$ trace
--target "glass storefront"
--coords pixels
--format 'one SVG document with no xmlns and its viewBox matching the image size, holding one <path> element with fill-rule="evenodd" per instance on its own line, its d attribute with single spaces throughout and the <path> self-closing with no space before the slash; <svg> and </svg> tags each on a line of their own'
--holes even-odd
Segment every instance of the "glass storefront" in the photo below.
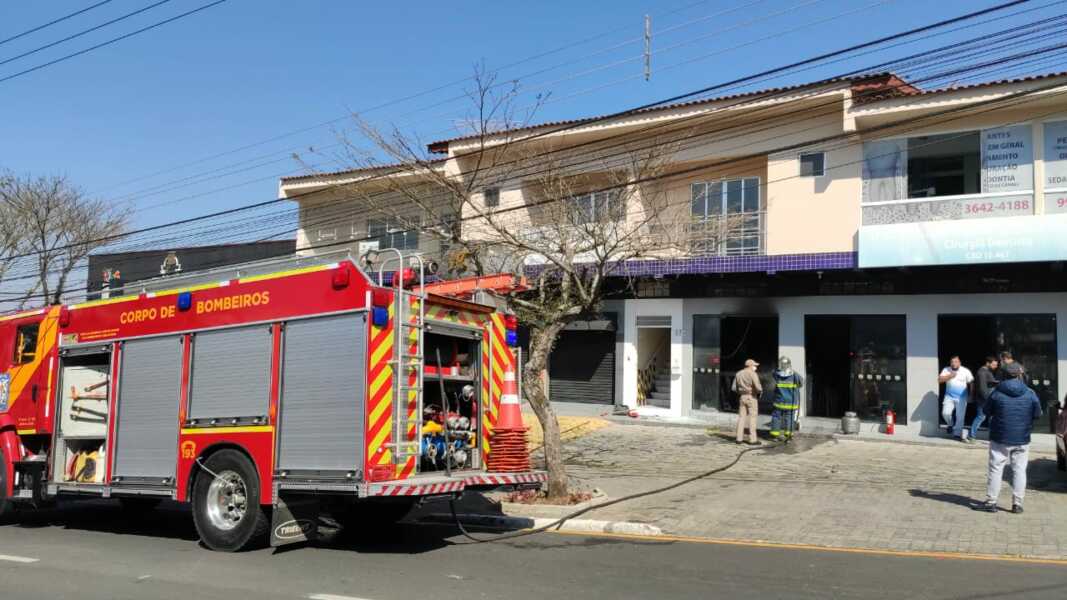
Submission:
<svg viewBox="0 0 1067 600">
<path fill-rule="evenodd" d="M 765 392 L 759 400 L 760 413 L 769 413 L 772 409 L 774 390 L 772 373 L 778 359 L 778 318 L 773 316 L 709 315 L 693 315 L 693 380 L 692 409 L 697 410 L 716 410 L 734 412 L 738 407 L 738 396 L 730 391 L 733 379 L 739 369 L 743 368 L 745 360 L 751 358 L 760 363 L 758 370 Z"/>
<path fill-rule="evenodd" d="M 807 385 L 808 415 L 836 418 L 851 410 L 864 420 L 883 420 L 886 410 L 893 409 L 898 423 L 907 424 L 906 318 L 902 315 L 848 316 L 805 316 L 805 331 L 808 381 Z"/>
</svg>

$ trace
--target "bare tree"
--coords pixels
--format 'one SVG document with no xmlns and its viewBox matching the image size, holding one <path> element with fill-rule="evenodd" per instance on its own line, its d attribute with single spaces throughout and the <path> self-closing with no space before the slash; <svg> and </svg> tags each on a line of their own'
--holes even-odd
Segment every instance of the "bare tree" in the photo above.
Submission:
<svg viewBox="0 0 1067 600">
<path fill-rule="evenodd" d="M 384 132 L 354 115 L 360 138 L 369 141 L 369 148 L 360 147 L 350 136 L 342 136 L 345 152 L 340 158 L 357 170 L 357 176 L 339 192 L 361 213 L 391 218 L 404 226 L 446 241 L 451 273 L 512 272 L 530 277 L 533 290 L 506 298 L 530 333 L 530 349 L 523 367 L 523 392 L 543 428 L 549 496 L 565 496 L 568 486 L 558 422 L 545 385 L 549 356 L 564 328 L 573 321 L 598 315 L 610 281 L 626 281 L 628 264 L 642 259 L 675 255 L 686 243 L 688 203 L 671 202 L 665 181 L 684 132 L 676 129 L 670 137 L 638 136 L 597 145 L 569 148 L 550 136 L 534 136 L 526 128 L 536 106 L 523 110 L 514 108 L 518 90 L 512 83 L 498 83 L 492 75 L 476 68 L 470 117 L 464 121 L 471 131 L 446 160 L 429 154 L 421 143 L 396 129 Z M 485 194 L 491 187 L 500 202 L 487 204 Z"/>
<path fill-rule="evenodd" d="M 25 305 L 35 297 L 43 298 L 46 304 L 58 304 L 66 290 L 71 273 L 93 250 L 106 244 L 109 239 L 125 230 L 130 211 L 113 206 L 105 201 L 87 197 L 81 189 L 69 182 L 65 176 L 9 176 L 0 181 L 0 208 L 7 223 L 0 228 L 6 238 L 9 229 L 19 248 L 8 256 L 26 255 L 34 265 L 34 278 L 22 297 L 21 305 Z"/>
</svg>

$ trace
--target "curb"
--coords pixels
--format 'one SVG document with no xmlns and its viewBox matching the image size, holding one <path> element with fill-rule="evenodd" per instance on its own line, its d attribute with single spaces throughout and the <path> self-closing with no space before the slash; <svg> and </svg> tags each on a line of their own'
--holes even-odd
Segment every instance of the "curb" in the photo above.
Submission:
<svg viewBox="0 0 1067 600">
<path fill-rule="evenodd" d="M 664 534 L 659 527 L 637 522 L 574 519 L 566 521 L 551 530 L 581 533 L 606 533 L 647 536 L 660 536 Z M 559 519 L 553 518 L 533 518 L 502 515 L 461 514 L 457 515 L 463 524 L 496 529 L 519 530 L 540 528 L 550 525 Z M 452 515 L 447 513 L 433 513 L 418 519 L 423 522 L 446 523 L 454 523 Z"/>
</svg>

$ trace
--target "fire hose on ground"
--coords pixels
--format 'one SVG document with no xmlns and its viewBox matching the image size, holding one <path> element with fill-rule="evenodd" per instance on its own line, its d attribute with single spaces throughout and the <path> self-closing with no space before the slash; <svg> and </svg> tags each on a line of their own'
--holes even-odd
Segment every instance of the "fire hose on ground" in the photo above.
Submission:
<svg viewBox="0 0 1067 600">
<path fill-rule="evenodd" d="M 455 523 L 462 535 L 472 541 L 465 543 L 482 543 L 497 542 L 536 534 L 560 527 L 564 523 L 591 511 L 654 495 L 663 493 L 728 470 L 737 465 L 747 453 L 761 451 L 766 452 L 781 449 L 785 445 L 775 445 L 743 449 L 732 461 L 727 464 L 661 487 L 616 498 L 597 505 L 585 507 L 568 514 L 546 525 L 530 529 L 505 534 L 490 538 L 480 538 L 473 535 L 464 527 L 456 511 L 454 498 L 449 500 L 450 512 Z"/>
</svg>

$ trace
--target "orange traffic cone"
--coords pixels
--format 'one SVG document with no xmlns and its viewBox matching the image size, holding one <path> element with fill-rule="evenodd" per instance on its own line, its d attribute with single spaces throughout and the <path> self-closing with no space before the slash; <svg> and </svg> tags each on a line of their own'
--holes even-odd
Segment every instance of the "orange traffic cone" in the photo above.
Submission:
<svg viewBox="0 0 1067 600">
<path fill-rule="evenodd" d="M 530 461 L 527 447 L 526 428 L 522 421 L 520 404 L 515 374 L 512 367 L 508 367 L 505 372 L 499 414 L 490 438 L 489 451 L 486 461 L 488 470 L 496 472 L 513 472 L 530 470 Z"/>
</svg>

